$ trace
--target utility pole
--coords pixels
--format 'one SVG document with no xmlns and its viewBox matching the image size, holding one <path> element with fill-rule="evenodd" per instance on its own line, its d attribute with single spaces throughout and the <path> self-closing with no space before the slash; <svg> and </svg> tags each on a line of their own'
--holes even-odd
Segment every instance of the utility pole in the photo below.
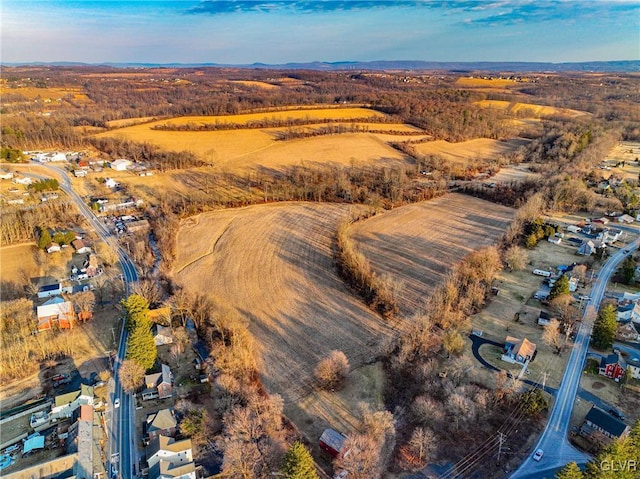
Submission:
<svg viewBox="0 0 640 479">
<path fill-rule="evenodd" d="M 500 455 L 501 457 L 502 448 L 504 440 L 504 434 L 501 432 L 499 432 L 499 449 L 497 459 L 497 465 L 501 464 L 500 463 Z"/>
<path fill-rule="evenodd" d="M 543 380 L 542 389 L 544 393 L 546 382 L 547 372 L 545 372 L 547 371 L 543 372 Z"/>
</svg>

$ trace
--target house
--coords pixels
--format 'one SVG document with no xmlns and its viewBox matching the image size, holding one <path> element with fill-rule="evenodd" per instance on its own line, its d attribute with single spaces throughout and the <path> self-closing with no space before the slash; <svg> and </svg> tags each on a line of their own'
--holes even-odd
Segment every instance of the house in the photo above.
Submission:
<svg viewBox="0 0 640 479">
<path fill-rule="evenodd" d="M 620 364 L 620 358 L 618 354 L 614 353 L 602 358 L 600 362 L 599 369 L 599 374 L 614 379 L 617 383 L 624 375 L 625 368 Z"/>
<path fill-rule="evenodd" d="M 173 376 L 168 365 L 162 363 L 161 368 L 161 372 L 147 375 L 145 375 L 145 384 L 146 388 L 143 392 L 143 400 L 152 398 L 157 393 L 157 398 L 162 399 L 167 398 L 172 396 L 173 392 L 172 384 L 173 380 Z"/>
<path fill-rule="evenodd" d="M 347 438 L 345 435 L 327 427 L 323 432 L 319 439 L 319 446 L 322 450 L 326 452 L 335 458 L 341 453 L 343 452 L 345 442 Z"/>
<path fill-rule="evenodd" d="M 630 224 L 634 222 L 635 221 L 633 217 L 627 214 L 624 214 L 616 218 L 616 221 L 620 223 L 626 223 Z"/>
<path fill-rule="evenodd" d="M 55 242 L 50 242 L 46 247 L 46 249 L 47 253 L 60 252 L 61 250 L 61 248 L 59 244 Z"/>
<path fill-rule="evenodd" d="M 579 255 L 584 255 L 589 256 L 596 252 L 596 248 L 594 242 L 590 240 L 583 242 L 581 246 L 578 248 L 577 253 Z"/>
<path fill-rule="evenodd" d="M 615 338 L 620 341 L 625 341 L 640 342 L 640 334 L 636 328 L 635 328 L 633 323 L 621 323 L 617 326 Z"/>
<path fill-rule="evenodd" d="M 195 465 L 193 461 L 192 444 L 190 439 L 178 441 L 172 438 L 161 435 L 150 443 L 146 450 L 147 461 L 149 469 L 149 479 L 172 479 L 176 478 L 185 479 L 196 479 L 196 472 Z"/>
<path fill-rule="evenodd" d="M 7 172 L 3 171 L 1 172 L 0 173 L 0 180 L 8 180 L 13 178 L 14 176 L 15 175 L 11 172 Z"/>
<path fill-rule="evenodd" d="M 110 162 L 110 168 L 117 171 L 126 171 L 132 164 L 133 163 L 129 160 L 125 159 L 117 159 L 117 160 Z"/>
<path fill-rule="evenodd" d="M 521 340 L 510 336 L 507 336 L 505 343 L 505 354 L 502 355 L 502 360 L 511 363 L 519 363 L 523 364 L 533 359 L 536 349 L 536 345 L 525 338 Z"/>
<path fill-rule="evenodd" d="M 93 405 L 94 397 L 93 387 L 81 384 L 81 389 L 57 396 L 54 399 L 54 404 L 51 410 L 51 416 L 52 420 L 56 420 L 64 418 L 68 418 L 72 417 L 74 412 L 82 405 Z"/>
<path fill-rule="evenodd" d="M 38 321 L 37 326 L 37 331 L 43 331 L 52 329 L 56 327 L 63 329 L 69 329 L 73 328 L 75 321 L 75 311 L 72 303 L 58 296 L 44 303 L 43 305 L 37 307 L 37 317 Z"/>
<path fill-rule="evenodd" d="M 592 219 L 592 223 L 598 223 L 604 225 L 608 224 L 609 223 L 609 219 L 603 216 L 604 217 L 597 218 L 593 220 Z"/>
<path fill-rule="evenodd" d="M 543 326 L 550 324 L 552 318 L 549 314 L 541 310 L 538 317 L 537 324 Z"/>
<path fill-rule="evenodd" d="M 177 422 L 174 413 L 172 409 L 166 408 L 153 413 L 148 414 L 145 423 L 146 438 L 150 441 L 154 441 L 159 435 L 172 437 L 175 435 L 177 427 Z"/>
<path fill-rule="evenodd" d="M 89 253 L 91 252 L 91 248 L 85 245 L 85 244 L 82 239 L 77 239 L 72 242 L 72 245 L 78 254 L 84 254 Z"/>
<path fill-rule="evenodd" d="M 62 294 L 62 287 L 61 283 L 51 284 L 42 286 L 38 289 L 37 296 L 40 299 L 48 298 L 52 296 L 57 296 Z"/>
<path fill-rule="evenodd" d="M 576 277 L 571 277 L 569 280 L 569 290 L 570 292 L 574 292 L 577 291 L 579 284 L 579 279 Z"/>
<path fill-rule="evenodd" d="M 105 186 L 109 188 L 117 188 L 119 185 L 120 184 L 111 178 L 106 178 L 104 181 Z"/>
<path fill-rule="evenodd" d="M 566 230 L 573 233 L 579 233 L 581 232 L 581 228 L 575 225 L 570 225 L 566 227 Z"/>
<path fill-rule="evenodd" d="M 85 273 L 88 277 L 92 277 L 97 276 L 100 272 L 100 270 L 97 256 L 94 254 L 89 254 L 87 258 L 82 265 L 85 267 Z"/>
<path fill-rule="evenodd" d="M 29 177 L 20 177 L 18 178 L 14 178 L 13 181 L 12 179 L 13 183 L 24 185 L 27 186 L 32 184 L 33 180 Z"/>
<path fill-rule="evenodd" d="M 149 220 L 143 219 L 129 222 L 126 226 L 128 232 L 134 233 L 141 232 L 145 232 L 149 230 L 150 226 Z"/>
<path fill-rule="evenodd" d="M 580 428 L 580 434 L 604 445 L 619 438 L 626 437 L 629 433 L 630 428 L 625 423 L 593 405 Z"/>
<path fill-rule="evenodd" d="M 82 169 L 77 169 L 75 170 L 74 171 L 74 176 L 79 178 L 80 177 L 86 177 L 87 175 L 87 171 Z"/>
<path fill-rule="evenodd" d="M 636 322 L 640 323 L 640 303 L 632 302 L 633 303 L 623 304 L 618 306 L 617 311 L 617 321 L 626 323 L 629 322 Z"/>
<path fill-rule="evenodd" d="M 154 336 L 154 339 L 156 346 L 159 346 L 173 343 L 173 338 L 171 328 L 167 327 L 158 324 L 155 326 L 156 332 Z"/>
<path fill-rule="evenodd" d="M 640 360 L 633 358 L 635 359 L 628 359 L 626 362 L 627 367 L 626 372 L 627 376 L 631 378 L 636 379 L 640 379 Z"/>
<path fill-rule="evenodd" d="M 558 245 L 560 245 L 562 241 L 562 238 L 558 237 L 550 236 L 548 238 L 548 242 Z"/>
</svg>

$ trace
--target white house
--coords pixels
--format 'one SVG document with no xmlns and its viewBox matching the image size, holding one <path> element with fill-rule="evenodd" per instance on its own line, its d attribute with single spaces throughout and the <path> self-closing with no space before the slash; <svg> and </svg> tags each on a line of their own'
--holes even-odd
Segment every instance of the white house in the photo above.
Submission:
<svg viewBox="0 0 640 479">
<path fill-rule="evenodd" d="M 115 188 L 119 186 L 119 183 L 114 180 L 111 178 L 106 178 L 104 182 L 105 186 L 106 186 L 109 188 Z"/>
<path fill-rule="evenodd" d="M 567 226 L 566 230 L 573 233 L 579 233 L 581 230 L 581 228 L 575 225 L 571 225 Z"/>
<path fill-rule="evenodd" d="M 160 435 L 158 438 L 153 440 L 147 448 L 147 459 L 150 479 L 173 479 L 177 477 L 187 479 L 196 479 L 196 472 L 192 452 L 192 444 L 190 439 L 177 441 L 173 438 Z"/>
<path fill-rule="evenodd" d="M 51 415 L 52 420 L 72 417 L 74 411 L 82 405 L 93 405 L 94 399 L 93 387 L 81 384 L 81 390 L 75 391 L 55 397 L 55 404 L 52 408 Z"/>
<path fill-rule="evenodd" d="M 173 343 L 173 338 L 170 326 L 169 328 L 158 324 L 156 327 L 156 333 L 154 336 L 154 341 L 157 346 L 169 344 Z"/>
<path fill-rule="evenodd" d="M 37 293 L 38 298 L 41 299 L 48 298 L 52 296 L 62 295 L 62 286 L 59 282 L 54 284 L 51 284 L 40 287 Z"/>
<path fill-rule="evenodd" d="M 110 164 L 110 168 L 115 170 L 118 171 L 125 171 L 129 168 L 131 167 L 132 163 L 130 160 L 124 159 L 119 159 L 112 161 Z"/>
<path fill-rule="evenodd" d="M 66 154 L 58 152 L 52 152 L 48 153 L 40 153 L 35 155 L 34 158 L 37 161 L 42 163 L 66 161 L 67 159 Z"/>
<path fill-rule="evenodd" d="M 54 242 L 51 242 L 50 244 L 46 246 L 46 249 L 47 253 L 60 252 L 61 250 L 61 248 L 59 244 Z"/>
<path fill-rule="evenodd" d="M 3 180 L 8 180 L 13 178 L 14 176 L 15 175 L 11 172 L 6 172 L 2 171 L 4 172 L 0 172 L 0 179 Z"/>
<path fill-rule="evenodd" d="M 627 214 L 624 214 L 616 218 L 617 222 L 622 223 L 629 223 L 629 224 L 634 222 L 634 218 L 631 216 Z"/>
<path fill-rule="evenodd" d="M 640 379 L 640 361 L 639 361 L 635 359 L 629 359 L 626 361 L 627 369 L 627 373 L 631 378 L 636 379 Z"/>
<path fill-rule="evenodd" d="M 89 246 L 85 245 L 82 239 L 77 239 L 72 242 L 72 245 L 76 251 L 76 253 L 81 254 L 91 253 L 91 249 Z"/>
<path fill-rule="evenodd" d="M 20 178 L 15 178 L 11 181 L 13 181 L 13 183 L 24 185 L 27 186 L 32 184 L 33 180 L 29 177 L 18 177 Z"/>
<path fill-rule="evenodd" d="M 640 303 L 630 303 L 623 305 L 619 306 L 617 310 L 617 322 L 629 322 L 640 323 Z"/>
</svg>

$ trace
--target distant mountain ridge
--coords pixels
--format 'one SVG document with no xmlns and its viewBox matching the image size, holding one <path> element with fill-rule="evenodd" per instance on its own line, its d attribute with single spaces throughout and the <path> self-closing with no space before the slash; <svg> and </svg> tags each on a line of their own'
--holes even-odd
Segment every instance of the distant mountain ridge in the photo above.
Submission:
<svg viewBox="0 0 640 479">
<path fill-rule="evenodd" d="M 565 62 L 561 63 L 543 62 L 446 62 L 399 60 L 381 61 L 363 62 L 356 61 L 334 62 L 308 62 L 277 64 L 254 63 L 250 64 L 187 63 L 124 63 L 114 62 L 94 63 L 72 62 L 23 62 L 3 63 L 4 66 L 107 66 L 117 68 L 188 68 L 209 67 L 259 69 L 291 69 L 320 70 L 415 70 L 475 71 L 544 72 L 614 72 L 635 73 L 640 72 L 640 60 L 599 61 L 583 62 Z"/>
</svg>

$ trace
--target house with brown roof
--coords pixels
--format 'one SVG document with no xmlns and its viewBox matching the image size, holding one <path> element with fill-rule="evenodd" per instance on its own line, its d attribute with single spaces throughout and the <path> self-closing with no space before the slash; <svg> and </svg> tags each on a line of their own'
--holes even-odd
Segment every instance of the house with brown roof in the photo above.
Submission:
<svg viewBox="0 0 640 479">
<path fill-rule="evenodd" d="M 502 360 L 511 363 L 518 363 L 523 364 L 533 359 L 536 351 L 536 344 L 531 342 L 525 338 L 521 340 L 507 335 L 505 343 L 505 354 L 502 355 Z"/>
<path fill-rule="evenodd" d="M 58 243 L 54 242 L 50 242 L 46 247 L 47 254 L 48 253 L 59 252 L 61 251 L 61 247 Z"/>
<path fill-rule="evenodd" d="M 50 330 L 55 327 L 63 329 L 70 329 L 74 327 L 76 317 L 74 308 L 72 303 L 58 296 L 49 300 L 42 305 L 37 307 L 37 331 L 43 331 Z"/>
<path fill-rule="evenodd" d="M 77 253 L 80 254 L 84 254 L 89 253 L 91 252 L 91 248 L 86 245 L 82 239 L 77 239 L 72 242 L 72 245 Z"/>
<path fill-rule="evenodd" d="M 169 437 L 173 437 L 175 435 L 177 427 L 177 422 L 173 410 L 169 408 L 165 408 L 153 413 L 148 414 L 145 423 L 146 438 L 149 442 L 154 440 L 161 435 Z"/>
<path fill-rule="evenodd" d="M 192 444 L 190 439 L 177 441 L 173 438 L 160 435 L 149 444 L 146 451 L 147 461 L 149 469 L 149 479 L 172 479 L 177 478 L 192 479 L 196 479 L 196 472 L 195 465 L 193 461 Z"/>
</svg>

